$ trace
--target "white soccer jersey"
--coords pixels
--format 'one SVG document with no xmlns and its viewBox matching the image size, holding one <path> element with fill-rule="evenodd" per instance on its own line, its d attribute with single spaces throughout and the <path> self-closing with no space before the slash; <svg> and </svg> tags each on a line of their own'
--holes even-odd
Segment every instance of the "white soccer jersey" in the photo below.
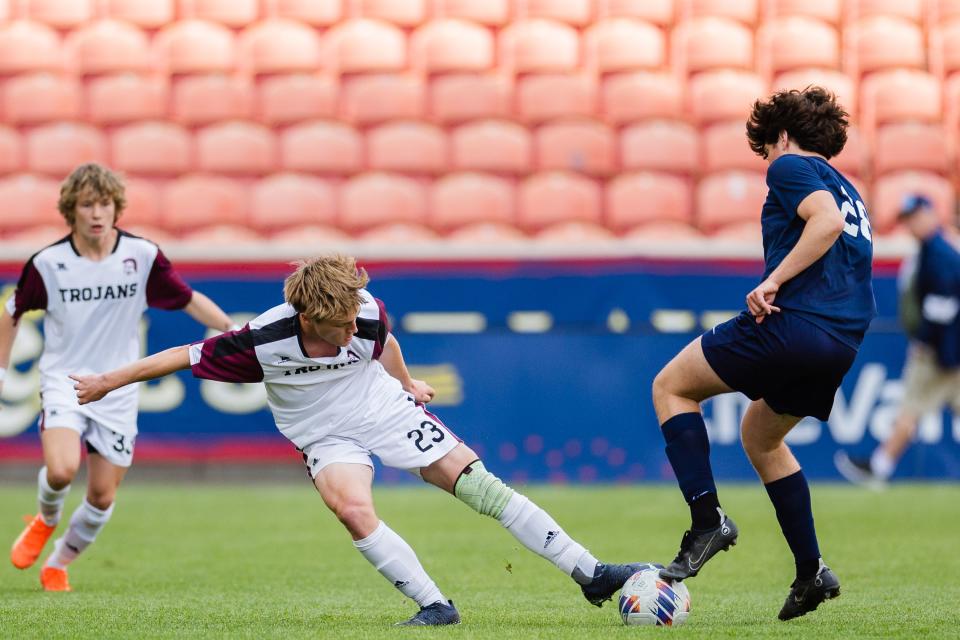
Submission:
<svg viewBox="0 0 960 640">
<path fill-rule="evenodd" d="M 362 303 L 356 320 L 358 329 L 348 346 L 340 348 L 334 357 L 308 358 L 303 347 L 298 313 L 290 304 L 282 304 L 267 311 L 239 330 L 222 334 L 191 345 L 189 354 L 194 377 L 229 382 L 264 382 L 270 407 L 278 429 L 301 450 L 329 434 L 345 435 L 365 428 L 383 407 L 404 394 L 401 384 L 386 372 L 378 360 L 389 333 L 389 325 L 383 303 L 362 289 Z"/>
<path fill-rule="evenodd" d="M 82 406 L 77 403 L 74 381 L 67 374 L 103 373 L 130 363 L 140 357 L 140 319 L 146 308 L 180 309 L 190 302 L 192 290 L 173 269 L 170 263 L 154 243 L 118 230 L 117 242 L 112 253 L 102 261 L 94 261 L 79 255 L 69 236 L 35 254 L 24 267 L 15 292 L 7 302 L 6 309 L 16 319 L 29 310 L 44 309 L 44 350 L 39 362 L 42 405 L 81 413 L 119 433 L 136 436 L 138 389 L 135 384 L 118 390 L 99 401 Z"/>
</svg>

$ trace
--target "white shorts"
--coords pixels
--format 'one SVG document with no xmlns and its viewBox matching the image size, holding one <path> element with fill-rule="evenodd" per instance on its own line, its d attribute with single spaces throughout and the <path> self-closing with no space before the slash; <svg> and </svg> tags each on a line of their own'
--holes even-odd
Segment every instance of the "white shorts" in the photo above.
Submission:
<svg viewBox="0 0 960 640">
<path fill-rule="evenodd" d="M 955 413 L 960 413 L 960 369 L 944 369 L 938 364 L 934 350 L 923 343 L 911 342 L 903 372 L 903 408 L 918 417 L 928 412 L 941 410 L 948 405 Z"/>
<path fill-rule="evenodd" d="M 87 452 L 100 454 L 111 464 L 122 467 L 131 467 L 136 437 L 115 432 L 83 414 L 70 408 L 63 408 L 55 406 L 49 406 L 42 409 L 38 425 L 41 432 L 49 428 L 68 428 L 80 434 L 82 441 L 86 443 Z"/>
<path fill-rule="evenodd" d="M 406 396 L 406 400 L 390 404 L 385 412 L 369 428 L 346 435 L 326 435 L 304 448 L 302 452 L 311 478 L 315 478 L 317 473 L 325 467 L 334 463 L 349 463 L 362 464 L 373 467 L 371 455 L 376 455 L 384 465 L 416 473 L 440 459 L 460 444 L 461 440 L 421 403 L 416 403 L 412 396 Z"/>
</svg>

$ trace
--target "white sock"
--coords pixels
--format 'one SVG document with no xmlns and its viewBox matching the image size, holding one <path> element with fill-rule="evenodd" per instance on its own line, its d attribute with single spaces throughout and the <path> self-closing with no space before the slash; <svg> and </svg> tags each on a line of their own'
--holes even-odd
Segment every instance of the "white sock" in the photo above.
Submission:
<svg viewBox="0 0 960 640">
<path fill-rule="evenodd" d="M 425 571 L 412 548 L 396 533 L 381 521 L 376 530 L 364 539 L 353 541 L 354 545 L 360 552 L 385 578 L 405 595 L 417 602 L 419 606 L 424 607 L 439 601 L 445 603 L 446 599 Z"/>
<path fill-rule="evenodd" d="M 71 516 L 69 527 L 66 533 L 56 541 L 54 550 L 46 561 L 46 565 L 61 569 L 65 569 L 73 560 L 95 540 L 99 532 L 111 517 L 114 507 L 113 503 L 106 511 L 98 509 L 90 505 L 85 498 Z"/>
<path fill-rule="evenodd" d="M 562 571 L 580 584 L 587 584 L 591 582 L 598 562 L 586 549 L 565 533 L 550 515 L 527 498 L 519 493 L 514 493 L 501 514 L 499 522 L 528 549 L 553 563 Z"/>
<path fill-rule="evenodd" d="M 68 485 L 62 489 L 56 490 L 50 487 L 47 478 L 47 469 L 45 466 L 40 469 L 38 476 L 38 499 L 40 515 L 47 526 L 54 526 L 58 524 L 62 516 L 63 506 L 71 487 L 72 486 Z"/>
<path fill-rule="evenodd" d="M 890 457 L 882 447 L 878 447 L 871 456 L 870 463 L 871 471 L 879 477 L 885 480 L 889 479 L 892 475 L 896 466 L 896 461 Z"/>
</svg>

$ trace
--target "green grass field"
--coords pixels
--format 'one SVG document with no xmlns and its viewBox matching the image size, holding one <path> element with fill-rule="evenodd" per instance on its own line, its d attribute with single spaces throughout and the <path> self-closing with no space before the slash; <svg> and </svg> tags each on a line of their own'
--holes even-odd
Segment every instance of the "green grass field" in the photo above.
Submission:
<svg viewBox="0 0 960 640">
<path fill-rule="evenodd" d="M 572 581 L 546 562 L 523 549 L 497 523 L 477 515 L 451 497 L 429 488 L 380 489 L 375 493 L 381 517 L 409 541 L 445 594 L 457 603 L 464 621 L 458 628 L 396 629 L 390 625 L 413 614 L 415 606 L 387 584 L 351 546 L 349 538 L 306 483 L 297 486 L 135 485 L 125 487 L 113 519 L 94 546 L 71 567 L 72 594 L 45 594 L 38 585 L 38 566 L 21 573 L 5 561 L 0 569 L 0 638 L 163 637 L 325 637 L 348 638 L 436 636 L 464 638 L 620 638 L 668 634 L 692 638 L 957 638 L 960 628 L 960 486 L 926 485 L 899 486 L 878 495 L 846 486 L 822 485 L 812 488 L 819 536 L 826 558 L 842 580 L 842 596 L 805 617 L 784 624 L 775 619 L 792 579 L 792 560 L 761 486 L 726 486 L 720 491 L 724 505 L 742 527 L 738 547 L 715 558 L 700 576 L 688 582 L 694 605 L 688 625 L 677 629 L 623 627 L 611 602 L 599 610 L 587 604 Z M 640 486 L 633 488 L 528 487 L 524 492 L 551 512 L 565 528 L 603 560 L 669 561 L 688 518 L 677 489 L 668 486 Z M 0 488 L 0 541 L 12 541 L 21 528 L 19 516 L 34 509 L 33 487 Z M 75 490 L 67 506 L 72 510 L 82 493 Z"/>
</svg>

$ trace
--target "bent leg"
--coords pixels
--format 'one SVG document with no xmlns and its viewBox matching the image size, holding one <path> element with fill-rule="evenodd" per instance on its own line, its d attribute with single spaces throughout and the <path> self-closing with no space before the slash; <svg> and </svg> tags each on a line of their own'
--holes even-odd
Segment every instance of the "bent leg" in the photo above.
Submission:
<svg viewBox="0 0 960 640">
<path fill-rule="evenodd" d="M 72 428 L 52 426 L 41 431 L 41 440 L 45 465 L 38 475 L 38 500 L 40 513 L 47 524 L 52 526 L 58 523 L 62 515 L 63 504 L 69 492 L 71 484 L 79 468 L 81 457 L 81 445 L 80 434 Z"/>
</svg>

